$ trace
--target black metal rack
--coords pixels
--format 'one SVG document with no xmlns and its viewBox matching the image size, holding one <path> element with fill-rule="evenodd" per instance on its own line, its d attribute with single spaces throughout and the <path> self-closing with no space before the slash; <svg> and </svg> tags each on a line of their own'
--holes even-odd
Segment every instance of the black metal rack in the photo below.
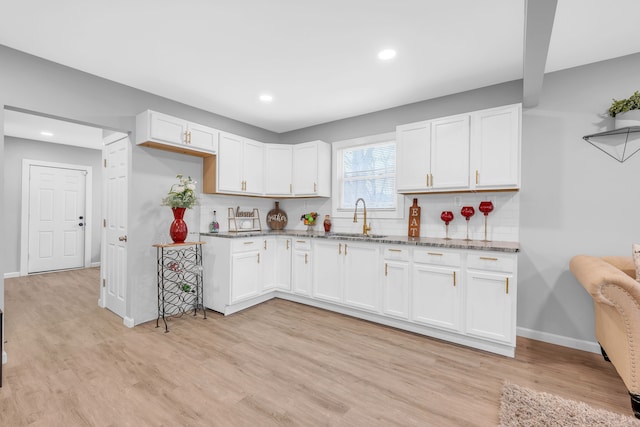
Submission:
<svg viewBox="0 0 640 427">
<path fill-rule="evenodd" d="M 206 242 L 185 242 L 176 244 L 154 244 L 157 250 L 157 293 L 158 315 L 155 326 L 159 328 L 159 321 L 161 317 L 165 326 L 165 333 L 169 332 L 167 319 L 171 317 L 179 317 L 193 310 L 193 316 L 197 315 L 198 309 L 202 308 L 203 318 L 206 319 L 206 312 L 203 302 L 203 284 L 202 245 Z"/>
<path fill-rule="evenodd" d="M 640 133 L 640 126 L 632 126 L 630 127 L 625 127 L 584 136 L 583 139 L 619 162 L 622 163 L 640 150 L 640 134 L 634 138 L 631 134 Z"/>
</svg>

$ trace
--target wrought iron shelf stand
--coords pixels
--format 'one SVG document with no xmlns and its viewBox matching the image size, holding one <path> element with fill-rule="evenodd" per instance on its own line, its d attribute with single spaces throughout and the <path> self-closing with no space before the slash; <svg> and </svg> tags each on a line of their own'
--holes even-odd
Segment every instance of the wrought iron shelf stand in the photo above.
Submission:
<svg viewBox="0 0 640 427">
<path fill-rule="evenodd" d="M 206 242 L 183 242 L 185 243 L 161 244 L 151 245 L 157 249 L 157 293 L 158 315 L 155 326 L 159 328 L 159 321 L 162 317 L 165 327 L 165 333 L 169 332 L 167 319 L 173 317 L 179 317 L 192 311 L 195 317 L 199 309 L 202 309 L 203 318 L 206 319 L 206 312 L 203 302 L 203 284 L 202 245 Z"/>
</svg>

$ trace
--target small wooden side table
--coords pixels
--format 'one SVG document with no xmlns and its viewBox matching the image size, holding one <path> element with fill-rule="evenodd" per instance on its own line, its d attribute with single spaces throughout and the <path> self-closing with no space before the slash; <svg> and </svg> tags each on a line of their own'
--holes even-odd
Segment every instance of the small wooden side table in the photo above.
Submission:
<svg viewBox="0 0 640 427">
<path fill-rule="evenodd" d="M 204 319 L 206 319 L 206 312 L 203 302 L 203 278 L 202 255 L 202 245 L 207 242 L 190 242 L 166 244 L 157 244 L 151 245 L 157 249 L 157 293 L 158 315 L 155 326 L 159 328 L 159 321 L 161 317 L 165 326 L 165 333 L 169 332 L 167 319 L 171 317 L 179 317 L 192 310 L 195 317 L 201 307 Z"/>
</svg>

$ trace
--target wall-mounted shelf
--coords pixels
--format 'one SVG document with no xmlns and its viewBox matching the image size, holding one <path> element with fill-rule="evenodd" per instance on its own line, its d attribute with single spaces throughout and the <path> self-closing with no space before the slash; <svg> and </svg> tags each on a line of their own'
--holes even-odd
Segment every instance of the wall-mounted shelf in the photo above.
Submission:
<svg viewBox="0 0 640 427">
<path fill-rule="evenodd" d="M 633 126 L 629 127 L 625 127 L 584 136 L 583 139 L 616 160 L 621 163 L 628 159 L 637 152 L 640 151 L 640 126 Z"/>
</svg>

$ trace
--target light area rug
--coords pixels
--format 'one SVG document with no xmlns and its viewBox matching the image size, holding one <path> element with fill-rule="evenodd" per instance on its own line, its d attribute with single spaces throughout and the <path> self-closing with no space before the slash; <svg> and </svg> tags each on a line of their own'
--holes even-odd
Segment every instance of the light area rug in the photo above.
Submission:
<svg viewBox="0 0 640 427">
<path fill-rule="evenodd" d="M 506 382 L 503 386 L 500 409 L 500 427 L 548 426 L 640 426 L 640 420 L 632 417 L 611 412 L 606 410 L 593 408 L 585 403 L 564 399 L 555 395 L 543 392 L 539 392 Z"/>
</svg>

